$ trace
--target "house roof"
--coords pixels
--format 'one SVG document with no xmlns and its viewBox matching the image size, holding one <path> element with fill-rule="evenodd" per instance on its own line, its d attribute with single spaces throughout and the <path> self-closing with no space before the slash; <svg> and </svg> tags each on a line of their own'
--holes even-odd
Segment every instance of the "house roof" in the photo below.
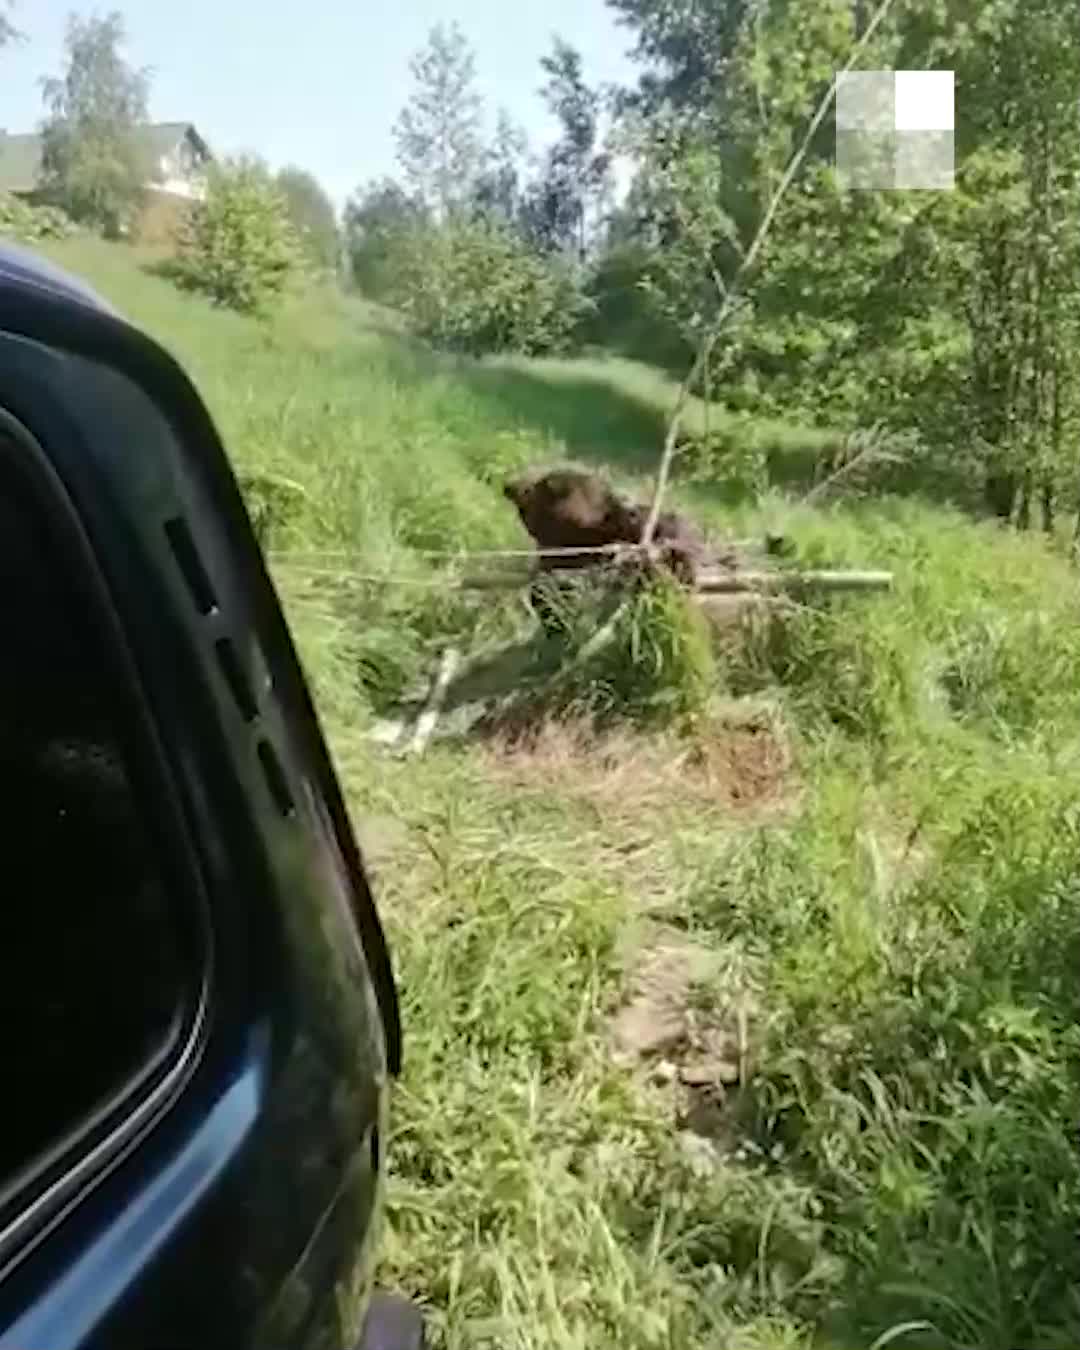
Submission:
<svg viewBox="0 0 1080 1350">
<path fill-rule="evenodd" d="M 0 191 L 15 192 L 30 192 L 39 184 L 42 164 L 42 141 L 39 133 L 9 134 L 0 130 Z M 191 123 L 184 122 L 162 122 L 140 128 L 141 147 L 154 163 L 175 148 L 185 136 L 190 138 L 201 153 L 209 158 L 211 154 L 210 149 Z"/>
<path fill-rule="evenodd" d="M 141 129 L 141 139 L 146 150 L 156 159 L 169 152 L 186 136 L 190 137 L 198 150 L 210 157 L 209 147 L 190 122 L 164 122 L 148 125 Z"/>
</svg>

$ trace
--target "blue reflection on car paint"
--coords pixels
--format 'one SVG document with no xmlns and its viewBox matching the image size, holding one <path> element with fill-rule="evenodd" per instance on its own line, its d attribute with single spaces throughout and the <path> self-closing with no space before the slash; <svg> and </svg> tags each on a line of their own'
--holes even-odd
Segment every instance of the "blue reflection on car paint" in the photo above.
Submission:
<svg viewBox="0 0 1080 1350">
<path fill-rule="evenodd" d="M 264 1093 L 267 1053 L 256 1045 L 240 1071 L 173 1161 L 112 1222 L 85 1253 L 42 1298 L 0 1337 L 0 1350 L 67 1350 L 84 1342 L 107 1311 L 118 1303 L 127 1288 L 138 1279 L 154 1256 L 238 1152 L 256 1120 Z"/>
</svg>

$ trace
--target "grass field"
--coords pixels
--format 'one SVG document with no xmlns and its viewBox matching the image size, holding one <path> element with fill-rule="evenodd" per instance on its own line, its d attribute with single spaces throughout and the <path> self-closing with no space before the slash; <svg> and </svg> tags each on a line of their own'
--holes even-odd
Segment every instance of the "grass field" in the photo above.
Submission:
<svg viewBox="0 0 1080 1350">
<path fill-rule="evenodd" d="M 423 551 L 523 546 L 521 531 L 498 491 L 507 469 L 566 453 L 605 464 L 629 480 L 649 470 L 670 387 L 660 374 L 621 360 L 468 363 L 440 360 L 408 343 L 384 314 L 332 296 L 308 297 L 269 329 L 206 307 L 138 269 L 126 251 L 76 240 L 51 249 L 180 356 L 208 401 L 240 470 L 283 474 L 303 488 L 300 508 L 274 540 L 274 571 L 305 658 L 372 866 L 401 981 L 407 1068 L 398 1092 L 383 1278 L 423 1298 L 439 1344 L 458 1350 L 765 1350 L 814 1346 L 1063 1350 L 1080 1345 L 1080 1304 L 1073 1275 L 1080 1204 L 1079 815 L 1074 784 L 1080 761 L 1080 647 L 1074 571 L 1045 541 L 1006 535 L 915 498 L 866 500 L 813 511 L 774 492 L 734 507 L 699 486 L 693 500 L 717 528 L 783 524 L 811 562 L 893 568 L 894 593 L 791 612 L 719 652 L 720 702 L 694 740 L 621 728 L 595 740 L 573 722 L 554 723 L 527 749 L 499 739 L 436 745 L 418 761 L 389 758 L 362 734 L 452 639 L 467 650 L 524 628 L 520 600 L 463 598 L 436 587 L 443 564 Z M 822 433 L 755 427 L 779 452 L 812 453 Z"/>
</svg>

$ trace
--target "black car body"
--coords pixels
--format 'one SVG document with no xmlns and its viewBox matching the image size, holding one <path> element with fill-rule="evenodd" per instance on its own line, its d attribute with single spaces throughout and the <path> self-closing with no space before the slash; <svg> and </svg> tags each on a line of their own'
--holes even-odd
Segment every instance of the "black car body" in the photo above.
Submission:
<svg viewBox="0 0 1080 1350">
<path fill-rule="evenodd" d="M 0 993 L 9 1079 L 0 1158 L 0 1347 L 4 1350 L 247 1350 L 351 1350 L 366 1344 L 416 1343 L 416 1319 L 371 1296 L 389 1082 L 400 1066 L 398 1010 L 388 954 L 337 783 L 295 652 L 222 446 L 196 391 L 172 359 L 69 277 L 19 250 L 0 248 L 0 588 L 4 608 L 0 716 L 5 894 L 0 906 Z"/>
</svg>

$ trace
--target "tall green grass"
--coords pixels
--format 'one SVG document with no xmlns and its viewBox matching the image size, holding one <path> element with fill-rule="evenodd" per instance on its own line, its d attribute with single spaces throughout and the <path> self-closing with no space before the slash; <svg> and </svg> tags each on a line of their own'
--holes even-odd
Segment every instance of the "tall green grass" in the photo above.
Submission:
<svg viewBox="0 0 1080 1350">
<path fill-rule="evenodd" d="M 893 593 L 784 610 L 707 649 L 677 615 L 628 612 L 628 626 L 570 691 L 569 704 L 647 710 L 656 695 L 766 702 L 787 733 L 795 764 L 770 812 L 747 815 L 698 771 L 666 733 L 594 739 L 567 738 L 553 759 L 487 744 L 438 746 L 417 762 L 385 759 L 357 733 L 452 641 L 467 648 L 522 629 L 519 600 L 464 599 L 434 585 L 454 564 L 422 551 L 520 546 L 520 530 L 497 491 L 502 472 L 547 455 L 593 455 L 630 477 L 643 471 L 668 384 L 632 363 L 445 363 L 407 343 L 380 314 L 331 296 L 308 297 L 267 328 L 212 310 L 138 270 L 125 251 L 75 240 L 52 248 L 173 349 L 192 371 L 244 472 L 283 474 L 303 487 L 302 503 L 272 541 L 274 569 L 358 816 L 395 817 L 406 837 L 377 863 L 376 886 L 402 984 L 406 1074 L 397 1092 L 383 1276 L 427 1302 L 436 1343 L 456 1350 L 833 1346 L 1060 1350 L 1080 1344 L 1080 1308 L 1073 1275 L 1078 1214 L 1080 827 L 1075 788 L 1080 734 L 1080 643 L 1073 571 L 1049 544 L 1000 532 L 910 496 L 811 509 L 780 494 L 735 502 L 699 483 L 693 498 L 716 527 L 784 526 L 810 564 L 892 567 Z M 616 1066 L 606 1027 L 625 990 L 638 931 L 659 922 L 717 957 L 693 995 L 698 1010 L 748 1008 L 747 1079 L 728 1095 L 719 1137 L 703 1144 L 679 1119 L 670 1081 Z M 723 741 L 723 724 L 695 716 L 695 737 Z M 781 436 L 794 453 L 818 434 Z"/>
</svg>

